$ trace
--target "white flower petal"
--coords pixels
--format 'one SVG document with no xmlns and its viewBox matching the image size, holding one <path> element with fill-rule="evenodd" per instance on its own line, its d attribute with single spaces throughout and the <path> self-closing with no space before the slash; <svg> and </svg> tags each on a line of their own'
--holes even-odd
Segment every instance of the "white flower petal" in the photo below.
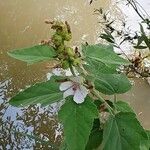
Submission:
<svg viewBox="0 0 150 150">
<path fill-rule="evenodd" d="M 52 73 L 48 73 L 46 74 L 47 80 L 50 80 L 51 76 L 52 78 Z"/>
<path fill-rule="evenodd" d="M 71 77 L 70 79 L 74 82 L 81 84 L 83 82 L 83 78 L 79 76 L 75 76 L 77 77 Z"/>
<path fill-rule="evenodd" d="M 87 89 L 83 86 L 82 85 L 81 89 L 78 89 L 75 91 L 74 98 L 73 98 L 76 103 L 79 104 L 83 102 L 84 102 L 84 100 L 88 93 Z"/>
<path fill-rule="evenodd" d="M 64 92 L 63 97 L 65 98 L 71 95 L 74 95 L 75 91 L 71 88 L 70 88 Z"/>
<path fill-rule="evenodd" d="M 67 69 L 66 74 L 66 76 L 72 76 L 72 73 L 70 69 Z M 77 70 L 76 71 L 75 67 L 73 67 L 74 72 L 77 77 L 79 74 Z"/>
<path fill-rule="evenodd" d="M 88 93 L 88 91 L 86 87 L 82 85 L 80 85 L 80 91 L 81 89 L 83 96 L 84 94 L 85 98 Z"/>
<path fill-rule="evenodd" d="M 73 85 L 74 84 L 70 81 L 66 81 L 66 82 L 61 83 L 59 89 L 61 90 L 59 91 L 64 91 L 72 87 Z"/>
<path fill-rule="evenodd" d="M 71 73 L 70 69 L 66 69 L 68 70 L 65 70 L 65 75 L 68 76 L 72 76 L 72 71 Z"/>
<path fill-rule="evenodd" d="M 57 76 L 63 76 L 64 74 L 64 70 L 61 68 L 56 68 L 52 70 L 52 73 Z"/>
</svg>

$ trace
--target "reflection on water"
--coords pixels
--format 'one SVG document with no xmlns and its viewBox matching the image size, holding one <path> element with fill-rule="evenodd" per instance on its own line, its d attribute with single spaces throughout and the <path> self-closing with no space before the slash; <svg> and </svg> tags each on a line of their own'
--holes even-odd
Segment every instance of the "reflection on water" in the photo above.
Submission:
<svg viewBox="0 0 150 150">
<path fill-rule="evenodd" d="M 91 5 L 88 4 L 88 0 L 60 0 L 42 0 L 32 0 L 28 1 L 24 0 L 10 0 L 4 1 L 0 0 L 0 11 L 1 9 L 0 18 L 0 105 L 0 149 L 12 149 L 16 150 L 23 149 L 58 149 L 53 147 L 53 144 L 59 145 L 61 140 L 61 128 L 55 116 L 57 108 L 55 105 L 46 108 L 42 108 L 39 106 L 30 106 L 27 108 L 18 109 L 11 106 L 8 103 L 9 98 L 21 89 L 23 89 L 31 84 L 45 79 L 45 75 L 47 71 L 45 67 L 45 63 L 31 66 L 27 66 L 26 64 L 8 57 L 6 52 L 10 49 L 13 49 L 21 47 L 25 47 L 39 43 L 43 39 L 47 39 L 51 32 L 48 26 L 43 23 L 45 19 L 49 18 L 52 19 L 57 18 L 68 21 L 72 27 L 73 39 L 72 45 L 78 45 L 82 42 L 87 41 L 93 43 L 98 40 L 98 35 L 101 31 L 100 25 L 98 23 L 97 16 L 93 14 L 93 10 L 98 7 L 109 8 L 117 11 L 111 11 L 120 14 L 119 8 L 112 6 L 111 0 L 101 0 L 97 1 Z M 150 102 L 148 98 L 150 97 L 149 90 L 149 86 L 145 82 L 137 81 L 134 89 L 129 93 L 125 94 L 125 95 L 138 113 L 142 111 L 143 113 L 139 116 L 146 128 L 150 128 L 150 122 L 148 118 Z M 46 141 L 48 140 L 52 142 L 51 148 L 48 148 L 47 144 L 38 142 L 18 133 L 18 131 L 21 132 L 35 135 Z"/>
</svg>

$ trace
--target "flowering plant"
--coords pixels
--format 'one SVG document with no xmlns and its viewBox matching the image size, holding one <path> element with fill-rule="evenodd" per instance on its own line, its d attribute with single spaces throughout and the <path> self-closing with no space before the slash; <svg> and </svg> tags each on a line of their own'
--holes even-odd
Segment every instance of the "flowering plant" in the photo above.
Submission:
<svg viewBox="0 0 150 150">
<path fill-rule="evenodd" d="M 64 101 L 58 113 L 58 117 L 63 125 L 64 133 L 64 139 L 60 148 L 63 150 L 91 150 L 95 149 L 112 150 L 143 150 L 149 146 L 149 132 L 142 127 L 138 121 L 134 112 L 130 106 L 125 102 L 117 100 L 116 95 L 124 93 L 131 89 L 131 84 L 127 77 L 120 71 L 120 67 L 130 65 L 130 62 L 117 55 L 113 50 L 113 46 L 100 44 L 93 45 L 83 44 L 80 49 L 67 46 L 66 42 L 71 40 L 72 35 L 70 27 L 67 22 L 55 21 L 46 21 L 51 27 L 55 31 L 50 40 L 43 40 L 40 45 L 33 46 L 33 47 L 10 51 L 8 54 L 12 57 L 31 64 L 43 61 L 56 61 L 56 65 L 52 68 L 50 80 L 36 84 L 19 93 L 10 100 L 10 104 L 17 106 L 28 106 L 26 105 L 41 103 L 43 106 L 64 100 Z M 107 100 L 102 97 L 102 93 L 106 95 L 113 95 L 116 98 Z M 70 72 L 70 76 L 66 75 L 66 71 Z"/>
</svg>

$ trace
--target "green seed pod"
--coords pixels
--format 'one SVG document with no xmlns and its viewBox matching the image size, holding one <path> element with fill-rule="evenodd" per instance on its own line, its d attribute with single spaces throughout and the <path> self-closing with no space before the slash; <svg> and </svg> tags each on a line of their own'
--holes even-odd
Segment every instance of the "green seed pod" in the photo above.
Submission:
<svg viewBox="0 0 150 150">
<path fill-rule="evenodd" d="M 57 51 L 60 53 L 64 51 L 65 47 L 65 45 L 61 44 L 62 45 L 58 46 Z"/>
<path fill-rule="evenodd" d="M 60 46 L 63 42 L 62 37 L 56 33 L 56 34 L 53 35 L 52 40 L 53 44 L 56 46 Z"/>
<path fill-rule="evenodd" d="M 63 39 L 64 41 L 67 33 L 68 34 L 67 30 L 68 29 L 64 28 L 61 30 L 57 30 L 57 32 Z"/>
<path fill-rule="evenodd" d="M 62 65 L 63 70 L 64 69 L 68 69 L 69 67 L 69 62 L 67 60 L 63 60 Z"/>
<path fill-rule="evenodd" d="M 81 59 L 80 58 L 76 58 L 75 60 L 74 58 L 73 65 L 75 66 L 79 66 L 77 65 L 81 64 Z"/>
<path fill-rule="evenodd" d="M 72 37 L 71 33 L 69 33 L 64 36 L 64 40 L 69 41 L 70 41 Z"/>
<path fill-rule="evenodd" d="M 68 47 L 65 49 L 69 57 L 74 57 L 75 55 L 73 48 L 69 47 Z"/>
<path fill-rule="evenodd" d="M 58 54 L 58 59 L 60 60 L 64 59 L 64 57 L 63 53 L 59 53 L 61 54 Z"/>
</svg>

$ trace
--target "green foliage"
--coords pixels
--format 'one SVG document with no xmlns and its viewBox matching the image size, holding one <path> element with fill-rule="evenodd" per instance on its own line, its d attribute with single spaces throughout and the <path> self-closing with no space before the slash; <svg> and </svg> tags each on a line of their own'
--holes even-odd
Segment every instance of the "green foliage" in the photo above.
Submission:
<svg viewBox="0 0 150 150">
<path fill-rule="evenodd" d="M 95 119 L 94 121 L 93 128 L 89 137 L 88 144 L 87 142 L 86 149 L 84 150 L 92 150 L 96 149 L 101 145 L 103 138 L 103 131 L 100 127 L 100 123 L 99 119 Z"/>
<path fill-rule="evenodd" d="M 150 49 L 150 39 L 147 37 L 143 27 L 142 24 L 140 24 L 141 36 L 147 47 Z"/>
<path fill-rule="evenodd" d="M 96 89 L 105 94 L 111 95 L 115 94 L 119 94 L 124 93 L 131 89 L 131 84 L 126 76 L 122 74 L 99 74 L 99 76 L 97 75 L 95 75 L 94 79 L 96 80 L 94 81 Z"/>
<path fill-rule="evenodd" d="M 63 99 L 63 95 L 61 91 L 60 93 L 59 86 L 59 84 L 53 79 L 51 80 L 46 82 L 38 83 L 32 86 L 21 92 L 15 96 L 9 101 L 11 105 L 19 107 L 23 106 L 32 105 L 30 104 L 35 104 L 39 103 L 43 105 L 43 106 L 52 104 L 53 103 L 59 101 Z"/>
<path fill-rule="evenodd" d="M 108 74 L 117 73 L 118 65 L 112 64 L 107 64 L 93 60 L 89 59 L 86 60 L 88 64 L 85 64 L 84 66 L 87 71 L 91 74 L 100 74 L 98 73 L 104 74 Z"/>
<path fill-rule="evenodd" d="M 146 130 L 147 136 L 148 136 L 148 140 L 145 140 L 141 141 L 140 146 L 140 150 L 150 150 L 150 131 L 148 130 Z"/>
<path fill-rule="evenodd" d="M 114 103 L 114 105 L 117 111 L 124 112 L 135 112 L 133 110 L 128 103 L 121 101 L 116 101 L 118 102 Z"/>
<path fill-rule="evenodd" d="M 97 118 L 98 116 L 98 112 L 95 105 L 89 97 L 87 97 L 84 103 L 83 103 L 79 105 L 75 103 L 72 99 L 72 98 L 67 99 L 65 104 L 64 104 L 59 112 L 59 118 L 63 124 L 64 129 L 65 141 L 67 144 L 68 150 L 84 150 L 88 140 L 89 135 L 93 125 L 94 118 Z"/>
<path fill-rule="evenodd" d="M 103 135 L 103 150 L 140 150 L 140 142 L 143 140 L 147 140 L 147 135 L 145 131 L 141 126 L 137 119 L 136 118 L 135 114 L 130 112 L 120 112 L 114 116 L 110 116 L 110 117 L 105 126 Z"/>
<path fill-rule="evenodd" d="M 140 146 L 140 150 L 150 150 L 150 140 L 143 140 L 142 142 L 141 140 Z"/>
<path fill-rule="evenodd" d="M 146 130 L 146 132 L 148 136 L 148 137 L 150 141 L 150 130 Z"/>
<path fill-rule="evenodd" d="M 98 44 L 100 45 L 93 45 L 83 46 L 83 50 L 86 56 L 86 59 L 88 64 L 85 65 L 85 67 L 90 74 L 93 78 L 95 85 L 96 89 L 105 94 L 111 95 L 114 94 L 119 94 L 124 93 L 131 89 L 131 85 L 128 79 L 125 75 L 121 74 L 117 74 L 117 70 L 119 66 L 120 65 L 124 64 L 125 65 L 129 64 L 129 62 L 120 57 L 113 51 L 113 47 L 111 46 L 102 45 Z"/>
<path fill-rule="evenodd" d="M 86 59 L 93 60 L 98 61 L 96 62 L 101 62 L 105 64 L 107 67 L 107 64 L 125 65 L 129 65 L 130 63 L 126 60 L 118 56 L 113 50 L 113 46 L 109 45 L 106 45 L 98 44 L 96 45 L 92 45 L 84 46 L 82 47 L 84 55 L 85 55 Z"/>
<path fill-rule="evenodd" d="M 115 41 L 113 40 L 115 40 L 113 36 L 112 37 L 111 33 L 106 30 L 105 29 L 106 34 L 104 33 L 100 35 L 101 38 L 106 40 L 107 41 L 111 43 L 115 43 Z"/>
<path fill-rule="evenodd" d="M 53 47 L 44 45 L 36 45 L 38 46 L 28 47 L 30 48 L 25 48 L 17 50 L 15 50 L 8 52 L 8 55 L 14 58 L 28 63 L 29 64 L 37 63 L 37 62 L 49 60 L 53 59 L 56 54 L 55 53 Z"/>
<path fill-rule="evenodd" d="M 56 31 L 51 38 L 52 46 L 49 46 L 49 43 L 45 43 L 47 45 L 40 45 L 29 48 L 26 48 L 12 51 L 8 53 L 11 57 L 21 60 L 30 64 L 42 61 L 50 60 L 54 59 L 58 61 L 58 65 L 64 73 L 67 69 L 71 69 L 72 77 L 65 76 L 65 72 L 61 77 L 55 76 L 49 81 L 38 83 L 26 89 L 10 99 L 10 104 L 18 107 L 23 106 L 40 103 L 45 106 L 61 100 L 70 94 L 71 96 L 65 100 L 58 114 L 59 119 L 63 125 L 64 131 L 64 141 L 59 149 L 64 150 L 92 150 L 96 149 L 109 150 L 148 150 L 150 146 L 150 142 L 149 131 L 145 131 L 141 126 L 136 117 L 133 110 L 126 102 L 120 101 L 111 101 L 103 99 L 100 95 L 100 92 L 109 95 L 114 95 L 124 93 L 131 89 L 131 84 L 127 77 L 123 74 L 119 73 L 120 66 L 126 65 L 130 65 L 129 61 L 124 59 L 115 53 L 112 45 L 102 45 L 102 44 L 82 46 L 83 55 L 81 55 L 77 48 L 73 49 L 65 44 L 65 41 L 70 41 L 72 36 L 69 24 L 66 22 L 64 23 L 60 21 L 46 22 L 52 25 L 52 29 L 56 30 Z M 148 46 L 148 39 L 145 34 L 143 27 L 141 26 L 141 37 L 139 37 L 137 47 L 143 49 L 142 42 L 144 42 Z M 115 40 L 110 32 L 104 31 L 108 34 L 102 34 L 101 37 L 106 40 L 114 44 Z M 74 67 L 79 74 L 77 77 Z M 63 94 L 60 90 L 64 91 L 64 96 Z M 105 116 L 107 113 L 109 117 Z"/>
</svg>

